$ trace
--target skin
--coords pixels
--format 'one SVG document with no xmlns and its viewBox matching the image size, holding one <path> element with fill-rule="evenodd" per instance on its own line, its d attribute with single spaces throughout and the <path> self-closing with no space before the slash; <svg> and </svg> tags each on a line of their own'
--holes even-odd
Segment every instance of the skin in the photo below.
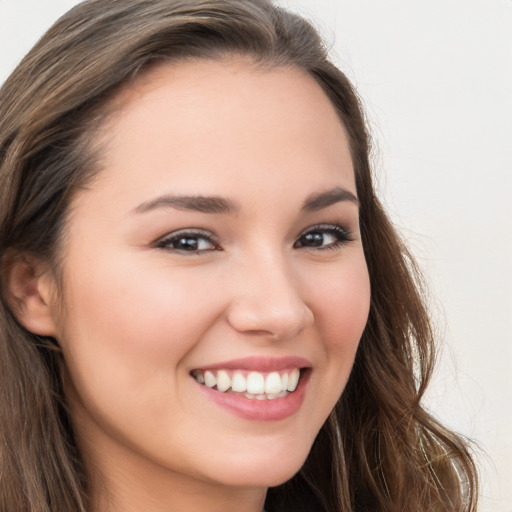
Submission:
<svg viewBox="0 0 512 512">
<path fill-rule="evenodd" d="M 302 207 L 312 195 L 339 188 L 356 195 L 353 169 L 345 130 L 327 97 L 311 77 L 294 68 L 260 69 L 248 62 L 231 60 L 222 62 L 196 61 L 160 66 L 147 72 L 115 99 L 123 106 L 99 137 L 103 170 L 89 187 L 76 193 L 69 219 L 63 268 L 64 297 L 59 297 L 49 277 L 39 279 L 38 288 L 49 317 L 45 334 L 53 334 L 62 348 L 65 365 L 65 385 L 79 441 L 92 482 L 93 511 L 261 511 L 267 487 L 283 483 L 300 469 L 318 432 L 345 387 L 369 310 L 370 287 L 359 231 L 357 202 L 344 199 L 311 212 Z M 280 421 L 252 421 L 237 416 L 207 399 L 190 373 L 193 369 L 248 356 L 268 357 L 297 356 L 310 360 L 312 368 L 303 403 L 297 412 Z M 236 203 L 234 212 L 205 213 L 167 206 L 140 208 L 164 194 L 221 197 Z M 192 251 L 160 243 L 168 234 L 191 227 L 214 239 L 195 238 L 200 250 Z M 308 245 L 304 232 L 316 231 L 320 246 Z M 332 231 L 333 224 L 350 233 L 348 241 Z"/>
</svg>

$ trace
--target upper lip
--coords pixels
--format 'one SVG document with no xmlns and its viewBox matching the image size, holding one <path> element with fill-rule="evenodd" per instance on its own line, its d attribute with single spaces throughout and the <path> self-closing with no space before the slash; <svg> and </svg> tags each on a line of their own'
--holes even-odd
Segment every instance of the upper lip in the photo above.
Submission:
<svg viewBox="0 0 512 512">
<path fill-rule="evenodd" d="M 295 368 L 308 368 L 312 366 L 311 362 L 304 358 L 295 356 L 275 357 L 267 357 L 251 356 L 217 363 L 196 368 L 198 370 L 211 370 L 222 369 L 241 370 L 265 372 L 269 372 Z"/>
</svg>

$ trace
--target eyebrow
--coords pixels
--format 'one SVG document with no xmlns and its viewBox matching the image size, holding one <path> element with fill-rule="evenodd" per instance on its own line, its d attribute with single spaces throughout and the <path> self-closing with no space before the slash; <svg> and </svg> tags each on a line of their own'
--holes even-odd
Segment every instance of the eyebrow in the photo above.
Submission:
<svg viewBox="0 0 512 512">
<path fill-rule="evenodd" d="M 144 213 L 155 209 L 171 207 L 175 209 L 189 211 L 196 211 L 201 213 L 220 214 L 232 214 L 238 212 L 239 206 L 233 201 L 220 197 L 214 196 L 210 197 L 200 196 L 180 196 L 164 195 L 155 199 L 143 203 L 135 209 L 135 213 Z"/>
<path fill-rule="evenodd" d="M 237 213 L 240 209 L 239 204 L 231 200 L 222 197 L 214 196 L 182 196 L 164 195 L 143 203 L 136 207 L 134 213 L 145 213 L 152 210 L 171 207 L 178 210 L 193 211 L 210 214 L 232 214 Z M 351 192 L 341 187 L 336 187 L 327 191 L 310 195 L 305 201 L 302 208 L 303 211 L 317 211 L 326 208 L 339 202 L 348 201 L 360 205 L 357 197 Z"/>
<path fill-rule="evenodd" d="M 359 205 L 359 200 L 353 193 L 348 190 L 341 187 L 336 187 L 324 192 L 310 195 L 305 201 L 302 209 L 306 211 L 317 211 L 326 208 L 339 202 L 348 201 Z"/>
</svg>

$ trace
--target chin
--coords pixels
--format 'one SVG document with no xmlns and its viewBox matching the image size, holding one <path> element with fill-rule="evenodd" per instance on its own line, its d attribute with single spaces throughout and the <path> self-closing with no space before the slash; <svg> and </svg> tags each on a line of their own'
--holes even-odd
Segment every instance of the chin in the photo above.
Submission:
<svg viewBox="0 0 512 512">
<path fill-rule="evenodd" d="M 234 474 L 226 475 L 223 484 L 236 487 L 261 488 L 266 488 L 275 487 L 283 484 L 295 476 L 302 466 L 302 464 L 289 468 L 275 468 L 269 463 L 264 470 L 255 471 L 251 468 L 244 468 L 240 469 Z"/>
<path fill-rule="evenodd" d="M 294 450 L 287 453 L 284 456 L 269 449 L 263 456 L 251 457 L 247 457 L 242 461 L 231 463 L 227 460 L 218 474 L 214 476 L 216 481 L 222 481 L 226 484 L 242 487 L 262 487 L 266 488 L 280 485 L 291 479 L 300 469 L 303 465 L 309 453 L 309 449 L 298 451 Z"/>
</svg>

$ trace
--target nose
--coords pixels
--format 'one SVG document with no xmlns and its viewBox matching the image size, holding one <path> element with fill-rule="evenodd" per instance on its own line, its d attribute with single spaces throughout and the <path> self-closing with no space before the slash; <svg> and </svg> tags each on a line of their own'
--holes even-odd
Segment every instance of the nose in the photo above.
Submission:
<svg viewBox="0 0 512 512">
<path fill-rule="evenodd" d="M 234 287 L 234 291 L 227 314 L 228 323 L 237 331 L 248 334 L 253 334 L 275 340 L 279 340 L 293 337 L 314 321 L 313 312 L 304 300 L 301 293 L 299 277 L 294 275 L 284 261 L 280 258 L 268 255 L 244 265 L 242 269 L 234 272 L 231 277 Z"/>
</svg>

